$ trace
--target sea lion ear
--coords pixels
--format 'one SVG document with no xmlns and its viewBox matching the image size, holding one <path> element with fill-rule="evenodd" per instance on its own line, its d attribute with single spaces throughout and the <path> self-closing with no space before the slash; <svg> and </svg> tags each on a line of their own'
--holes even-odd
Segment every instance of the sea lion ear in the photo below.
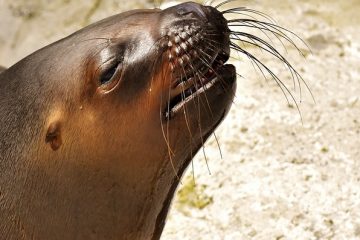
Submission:
<svg viewBox="0 0 360 240">
<path fill-rule="evenodd" d="M 60 122 L 56 121 L 51 123 L 50 124 L 47 131 L 45 139 L 45 142 L 49 144 L 53 151 L 55 151 L 59 149 L 62 144 L 61 131 L 61 126 Z"/>
</svg>

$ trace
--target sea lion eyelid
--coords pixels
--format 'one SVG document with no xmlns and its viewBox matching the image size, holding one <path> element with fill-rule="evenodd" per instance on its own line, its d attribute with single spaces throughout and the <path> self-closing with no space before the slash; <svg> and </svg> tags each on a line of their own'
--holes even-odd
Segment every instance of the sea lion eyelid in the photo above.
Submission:
<svg viewBox="0 0 360 240">
<path fill-rule="evenodd" d="M 122 66 L 120 66 L 124 56 L 124 51 L 121 51 L 122 48 L 116 47 L 118 48 L 108 48 L 110 47 L 103 49 L 100 53 L 99 58 L 100 56 L 99 62 L 101 63 L 99 67 L 98 68 L 99 73 L 98 78 L 98 82 L 100 86 L 105 86 L 112 85 L 111 82 L 115 79 L 114 77 L 118 71 L 117 70 Z"/>
<path fill-rule="evenodd" d="M 113 79 L 114 75 L 115 75 L 120 64 L 119 62 L 115 62 L 115 63 L 110 65 L 110 67 L 106 68 L 105 71 L 102 72 L 100 76 L 100 84 L 102 85 L 106 85 L 110 83 Z"/>
</svg>

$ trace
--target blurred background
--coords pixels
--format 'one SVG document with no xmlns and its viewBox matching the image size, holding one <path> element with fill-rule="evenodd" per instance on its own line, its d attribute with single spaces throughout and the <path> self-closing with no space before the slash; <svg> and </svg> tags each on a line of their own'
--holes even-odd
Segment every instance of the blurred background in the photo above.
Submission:
<svg viewBox="0 0 360 240">
<path fill-rule="evenodd" d="M 304 239 L 360 239 L 360 39 L 360 2 L 356 0 L 339 1 L 303 0 L 276 0 L 250 1 L 238 0 L 225 7 L 244 6 L 267 13 L 280 25 L 289 29 L 305 40 L 311 50 L 293 36 L 305 56 L 300 55 L 287 44 L 286 49 L 275 39 L 274 43 L 300 73 L 309 86 L 315 98 L 315 103 L 303 83 L 301 101 L 298 87 L 294 89 L 291 76 L 281 63 L 277 62 L 270 56 L 249 46 L 247 50 L 252 51 L 277 74 L 292 91 L 299 105 L 301 116 L 293 103 L 288 104 L 279 87 L 270 78 L 267 82 L 259 71 L 245 58 L 236 54 L 232 60 L 242 78 L 238 78 L 238 91 L 230 114 L 216 132 L 219 139 L 222 156 L 214 138 L 209 139 L 204 149 L 194 158 L 194 168 L 190 166 L 179 187 L 162 239 L 257 239 L 261 240 Z M 152 8 L 175 3 L 140 0 L 135 1 L 115 0 L 0 0 L 0 65 L 8 67 L 32 52 L 91 23 L 116 13 L 135 8 Z"/>
</svg>

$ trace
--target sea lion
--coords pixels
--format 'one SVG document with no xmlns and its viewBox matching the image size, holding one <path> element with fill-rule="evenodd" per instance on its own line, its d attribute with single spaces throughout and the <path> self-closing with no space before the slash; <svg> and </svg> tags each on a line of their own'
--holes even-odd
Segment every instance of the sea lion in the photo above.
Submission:
<svg viewBox="0 0 360 240">
<path fill-rule="evenodd" d="M 230 47 L 229 32 L 225 18 L 215 8 L 192 3 L 185 3 L 163 10 L 135 10 L 119 14 L 93 24 L 28 56 L 0 74 L 0 217 L 0 235 L 4 239 L 159 239 L 163 228 L 170 203 L 182 174 L 194 155 L 226 115 L 231 105 L 236 85 L 236 75 L 234 66 L 224 64 L 229 58 Z"/>
<path fill-rule="evenodd" d="M 231 8 L 220 12 L 218 8 L 232 2 L 225 1 L 214 7 L 189 2 L 165 9 L 135 10 L 119 14 L 93 24 L 28 56 L 0 74 L 0 235 L 5 239 L 159 239 L 164 226 L 167 213 L 176 188 L 184 171 L 195 154 L 227 114 L 231 105 L 236 87 L 236 73 L 234 65 L 226 64 L 231 49 L 243 54 L 270 75 L 284 92 L 290 92 L 277 76 L 255 56 L 245 49 L 238 42 L 258 47 L 285 64 L 300 86 L 302 79 L 289 62 L 266 40 L 253 34 L 229 29 L 233 26 L 260 30 L 268 38 L 267 32 L 294 44 L 286 34 L 287 30 L 276 25 L 251 18 L 248 14 L 267 15 L 244 8 Z M 246 17 L 230 20 L 225 20 L 225 14 L 237 14 Z"/>
</svg>

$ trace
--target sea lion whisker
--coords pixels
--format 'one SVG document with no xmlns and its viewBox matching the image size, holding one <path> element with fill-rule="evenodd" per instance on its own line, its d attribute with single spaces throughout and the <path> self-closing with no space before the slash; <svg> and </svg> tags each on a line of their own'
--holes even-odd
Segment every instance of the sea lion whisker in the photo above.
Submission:
<svg viewBox="0 0 360 240">
<path fill-rule="evenodd" d="M 222 158 L 223 160 L 223 156 L 219 140 L 215 132 L 215 130 L 213 134 L 213 135 L 215 139 L 219 152 L 221 160 Z"/>
<path fill-rule="evenodd" d="M 201 124 L 201 106 L 200 108 L 201 101 L 199 97 L 197 98 L 196 99 L 197 103 L 198 121 L 198 126 L 200 134 L 200 137 L 202 145 L 202 149 L 203 153 L 206 163 L 209 173 L 210 171 L 207 161 L 207 156 L 205 150 L 204 142 L 205 144 L 205 142 L 203 138 L 203 134 Z M 182 64 L 181 67 L 185 75 L 185 78 L 187 78 L 187 75 L 185 70 Z M 195 80 L 194 82 L 194 86 L 196 91 L 198 91 L 197 84 Z M 193 68 L 190 61 L 190 67 Z M 194 78 L 196 78 L 196 74 L 195 73 Z M 188 90 L 192 91 L 191 89 Z M 200 80 L 199 80 L 200 82 L 202 81 Z"/>
<path fill-rule="evenodd" d="M 215 6 L 212 6 L 216 9 L 218 9 L 223 6 L 232 2 L 239 1 L 237 0 L 226 0 L 222 2 Z"/>
<path fill-rule="evenodd" d="M 271 73 L 269 73 L 271 77 L 279 87 L 283 94 L 289 106 L 290 105 L 291 105 L 287 95 L 286 94 L 289 90 L 285 87 L 280 79 L 277 79 L 277 77 L 275 74 Z M 268 79 L 264 72 L 262 68 L 266 68 L 264 67 L 262 66 L 262 62 L 254 60 L 251 56 L 246 56 L 250 59 L 254 69 L 258 69 L 266 81 L 268 82 Z M 293 99 L 293 101 L 297 104 L 296 100 L 293 97 L 291 93 L 289 93 Z M 265 70 L 268 72 L 268 70 L 266 69 Z M 285 88 L 286 90 L 282 89 Z M 299 114 L 300 116 L 302 115 L 300 114 Z M 233 47 L 232 49 L 234 49 Z M 256 68 L 255 66 L 256 64 Z M 298 111 L 300 111 L 299 109 Z"/>
<path fill-rule="evenodd" d="M 285 32 L 289 33 L 290 34 L 300 41 L 307 49 L 311 54 L 311 50 L 307 43 L 300 37 L 295 33 L 286 28 L 283 27 L 273 23 L 256 20 L 250 19 L 230 19 L 232 20 L 228 20 L 228 24 L 234 23 L 238 22 L 236 23 L 252 22 L 253 24 L 257 24 L 268 29 L 274 29 L 272 30 L 279 32 L 281 36 L 292 44 L 299 52 L 304 58 L 305 56 L 305 55 L 294 42 Z"/>
<path fill-rule="evenodd" d="M 160 62 L 165 62 L 164 55 L 165 54 L 161 54 L 160 56 L 154 59 L 151 69 L 152 77 L 150 84 L 150 89 L 152 89 L 156 67 L 157 67 L 160 60 L 162 61 Z M 148 52 L 149 52 L 155 47 L 159 48 L 162 40 L 166 38 L 168 36 L 163 36 L 159 38 L 155 41 L 155 42 L 150 48 Z M 158 53 L 158 50 L 157 51 Z"/>
<path fill-rule="evenodd" d="M 270 69 L 263 63 L 260 60 L 250 53 L 246 51 L 237 45 L 232 43 L 230 43 L 231 48 L 237 51 L 241 52 L 248 57 L 257 65 L 258 69 L 262 72 L 265 79 L 266 79 L 265 75 L 262 70 L 263 67 L 268 73 L 269 73 L 281 90 L 286 99 L 287 102 L 290 106 L 290 102 L 287 96 L 286 92 L 289 94 L 292 100 L 296 106 L 296 108 L 298 112 L 302 123 L 303 123 L 303 120 L 301 112 L 298 104 L 295 98 L 291 92 L 281 80 L 276 76 L 271 69 Z"/>
<path fill-rule="evenodd" d="M 227 91 L 227 89 L 228 89 L 226 85 L 224 87 L 223 82 L 224 82 L 222 78 L 206 59 L 206 54 L 209 58 L 209 55 L 205 52 L 203 50 L 199 49 L 200 53 L 201 53 L 203 58 L 200 57 L 199 60 L 202 61 L 205 66 L 210 69 L 215 73 L 218 78 L 220 82 L 221 83 L 223 88 L 226 89 L 225 91 Z"/>
<path fill-rule="evenodd" d="M 215 131 L 213 134 L 215 138 L 219 151 L 221 159 L 223 158 L 223 157 L 220 145 L 217 137 Z M 210 105 L 208 100 L 206 92 L 205 91 L 205 96 L 208 106 L 209 109 L 212 117 L 213 117 L 213 113 Z M 208 164 L 207 165 L 207 166 L 210 176 L 211 174 L 211 172 L 209 167 Z M 215 48 L 217 47 L 215 46 L 214 45 L 210 43 L 210 45 L 211 45 Z M 204 77 L 205 77 L 202 72 L 199 73 Z M 208 40 L 208 38 L 205 38 L 205 40 Z M 213 51 L 214 52 L 215 52 L 214 48 Z M 214 72 L 217 74 L 215 70 Z M 221 80 L 221 84 L 223 84 L 222 82 Z M 218 42 L 215 43 L 219 44 Z M 201 80 L 200 81 L 202 84 Z M 204 87 L 206 86 L 201 86 Z M 210 65 L 209 63 L 208 65 Z M 205 162 L 207 163 L 207 161 Z"/>
<path fill-rule="evenodd" d="M 284 39 L 292 45 L 298 52 L 298 53 L 304 57 L 305 56 L 304 54 L 295 43 L 292 39 L 283 32 L 279 30 L 274 30 L 263 24 L 258 24 L 260 23 L 255 24 L 254 22 L 240 22 L 242 23 L 233 24 L 229 24 L 229 27 L 241 27 L 254 28 L 259 30 L 264 33 L 267 37 L 271 39 L 266 33 L 267 32 L 271 33 L 274 36 L 280 41 L 286 51 L 287 51 L 287 47 L 286 49 L 285 45 L 281 39 L 282 38 Z M 235 33 L 238 31 L 231 31 Z"/>
<path fill-rule="evenodd" d="M 182 107 L 183 109 L 185 120 L 186 125 L 189 133 L 190 139 L 190 146 L 191 150 L 190 153 L 191 157 L 192 175 L 194 183 L 195 185 L 195 170 L 194 166 L 193 153 L 192 149 L 193 145 L 193 136 L 190 127 L 189 122 L 187 116 L 188 116 L 186 108 L 186 105 L 183 105 Z M 182 90 L 181 94 L 182 100 L 185 100 L 185 90 L 183 85 L 181 85 Z M 186 72 L 182 65 L 182 69 L 186 77 Z M 181 77 L 182 79 L 182 74 Z"/>
<path fill-rule="evenodd" d="M 281 43 L 284 47 L 284 48 L 287 52 L 285 45 L 281 40 L 281 38 L 283 38 L 287 41 L 304 57 L 305 57 L 305 55 L 299 48 L 295 43 L 285 32 L 287 32 L 291 34 L 302 41 L 301 42 L 308 48 L 309 48 L 307 44 L 297 35 L 293 32 L 287 29 L 272 23 L 249 19 L 234 19 L 227 22 L 229 22 L 233 21 L 237 22 L 241 22 L 241 24 L 249 24 L 245 27 L 252 27 L 257 28 L 260 30 L 268 31 L 272 33 Z M 291 72 L 293 80 L 294 80 L 294 75 L 293 77 L 292 71 L 294 71 L 296 80 L 299 86 L 300 102 L 302 98 L 302 93 L 300 81 L 305 85 L 313 100 L 315 103 L 315 99 L 311 90 L 309 86 L 299 73 L 289 64 L 285 62 L 287 66 L 287 67 L 291 66 Z M 234 35 L 244 34 L 243 32 L 232 31 L 230 32 Z M 254 37 L 254 35 L 249 34 L 248 36 Z M 295 81 L 294 83 L 294 90 L 295 88 Z M 231 24 L 229 24 L 229 27 L 231 27 Z M 255 38 L 259 39 L 261 38 L 257 37 Z M 273 49 L 277 50 L 274 47 Z M 261 40 L 265 42 L 267 41 Z M 271 44 L 267 45 L 271 46 Z M 260 26 L 255 26 L 258 25 Z"/>
<path fill-rule="evenodd" d="M 165 134 L 163 119 L 163 114 L 161 106 L 160 109 L 160 114 L 161 128 L 164 139 L 167 145 L 168 151 L 168 155 L 172 169 L 173 169 L 174 174 L 178 180 L 179 181 L 181 181 L 180 177 L 179 177 L 174 165 L 173 160 L 173 156 L 175 156 L 174 151 L 173 153 L 172 149 L 170 145 L 169 138 L 168 124 L 167 127 L 167 131 Z M 163 104 L 163 95 L 161 95 L 160 98 L 160 106 L 164 105 Z M 171 85 L 169 85 L 169 95 L 171 94 L 170 93 Z M 168 107 L 169 109 L 169 101 L 167 101 Z M 166 74 L 162 74 L 162 76 L 167 76 L 167 74 L 165 75 Z M 161 81 L 163 85 L 165 82 L 165 81 Z M 167 125 L 169 121 L 167 119 Z M 170 97 L 170 95 L 169 97 L 168 95 L 168 100 Z M 166 70 L 168 70 L 169 71 L 167 67 Z M 162 72 L 163 73 L 163 69 Z"/>
<path fill-rule="evenodd" d="M 199 78 L 199 73 L 202 74 L 200 71 L 196 71 L 195 67 L 194 67 L 190 57 L 189 56 L 190 61 L 190 65 L 189 65 L 192 70 L 192 72 L 196 81 L 196 78 L 198 78 L 198 82 L 202 85 L 200 86 L 206 89 L 206 87 L 203 83 L 200 77 Z M 207 105 L 207 109 L 208 109 L 212 118 L 213 118 L 213 112 L 210 105 L 207 94 L 207 93 L 205 90 L 204 94 Z M 197 91 L 199 90 L 197 86 L 197 84 L 195 80 L 194 86 Z M 205 77 L 204 75 L 201 76 Z"/>
<path fill-rule="evenodd" d="M 241 59 L 240 58 L 236 58 L 236 57 L 230 55 L 229 58 L 234 60 L 237 61 L 241 61 Z M 244 79 L 244 76 L 243 76 L 237 72 L 235 73 L 237 76 L 238 77 Z M 236 50 L 235 51 L 236 53 Z M 236 97 L 236 94 L 235 95 Z"/>
<path fill-rule="evenodd" d="M 212 4 L 213 4 L 215 0 L 207 0 L 202 4 L 205 6 L 212 6 Z"/>
<path fill-rule="evenodd" d="M 243 27 L 256 29 L 260 30 L 272 43 L 272 40 L 268 34 L 267 32 L 271 33 L 275 38 L 279 40 L 279 41 L 283 46 L 285 50 L 286 51 L 287 51 L 287 47 L 286 49 L 285 45 L 281 39 L 282 38 L 286 40 L 294 46 L 298 51 L 300 50 L 293 41 L 293 40 L 283 33 L 275 31 L 265 26 L 258 26 L 255 24 L 251 23 L 247 23 L 243 22 L 244 23 L 230 24 L 229 23 L 230 30 L 232 26 L 233 27 Z M 235 34 L 240 31 L 231 30 L 231 33 L 235 33 Z M 300 54 L 303 55 L 301 51 L 300 52 Z"/>
<path fill-rule="evenodd" d="M 256 60 L 252 58 L 256 58 L 253 55 L 246 51 L 236 44 L 232 42 L 230 44 L 230 48 L 235 51 L 241 53 L 247 57 L 250 60 L 251 64 L 254 64 L 256 65 L 256 67 L 253 65 L 254 69 L 256 70 L 256 69 L 260 70 L 261 73 L 265 80 L 268 81 L 268 79 L 265 74 L 262 68 L 262 64 L 263 64 L 260 60 L 256 59 Z M 290 103 L 286 94 L 283 92 L 285 97 L 288 104 L 290 104 Z M 283 91 L 282 87 L 280 86 L 279 86 L 282 91 Z M 278 84 L 277 81 L 276 83 Z M 259 61 L 256 61 L 257 60 Z M 276 82 L 276 79 L 275 80 Z"/>
<path fill-rule="evenodd" d="M 223 81 L 222 77 L 218 74 L 216 70 L 210 65 L 212 64 L 207 63 L 206 59 L 204 58 L 199 58 L 201 62 L 202 60 L 203 64 L 205 64 L 207 68 L 208 68 L 215 74 L 218 79 L 220 83 L 223 88 L 227 93 L 228 89 L 226 85 L 225 86 L 225 81 Z"/>
<path fill-rule="evenodd" d="M 221 36 L 219 34 L 215 34 L 207 33 L 203 35 L 205 36 L 203 37 L 216 37 Z"/>
<path fill-rule="evenodd" d="M 152 61 L 151 71 L 152 77 L 150 81 L 150 89 L 154 88 L 152 87 L 154 82 L 155 76 L 155 71 L 158 64 L 161 58 L 162 62 L 164 62 L 163 58 L 165 57 L 162 56 L 158 58 L 155 58 L 153 62 Z"/>
<path fill-rule="evenodd" d="M 280 60 L 281 62 L 285 64 L 286 68 L 288 68 L 291 74 L 294 84 L 294 91 L 296 91 L 296 88 L 294 76 L 292 67 L 288 65 L 284 59 L 285 59 L 281 54 L 279 55 L 271 50 L 267 49 L 263 46 L 255 41 L 254 39 L 250 38 L 250 41 L 240 38 L 240 36 L 236 35 L 235 34 L 235 38 L 230 37 L 230 39 L 239 41 L 244 44 L 245 43 L 255 46 L 261 50 L 262 51 L 266 51 L 266 52 Z M 301 85 L 299 81 L 297 81 L 299 85 L 300 93 L 300 101 L 301 99 Z"/>
<path fill-rule="evenodd" d="M 202 54 L 206 61 L 207 65 L 208 65 L 212 64 L 210 63 L 213 57 L 212 55 L 211 57 L 211 55 L 200 48 L 198 50 L 201 54 L 202 52 Z"/>
<path fill-rule="evenodd" d="M 194 66 L 194 64 L 191 57 L 189 52 L 185 49 L 184 48 L 185 54 L 189 60 L 189 66 L 192 70 L 192 72 L 195 78 L 200 73 L 205 79 L 205 77 L 201 72 L 201 71 L 197 71 Z M 213 113 L 207 96 L 207 92 L 205 90 L 204 94 L 207 104 L 208 110 L 209 110 L 212 117 L 213 117 Z M 198 78 L 199 81 L 202 86 L 201 87 L 205 88 L 205 87 L 200 78 Z M 191 45 L 187 38 L 185 42 Z M 194 85 L 196 89 L 197 91 L 198 89 L 196 85 L 196 81 Z M 185 70 L 183 66 L 182 67 L 185 74 Z"/>
<path fill-rule="evenodd" d="M 198 125 L 201 138 L 202 148 L 203 155 L 205 159 L 206 165 L 209 173 L 211 176 L 211 172 L 208 164 L 208 159 L 206 153 L 205 146 L 205 142 L 203 138 L 203 133 L 201 123 L 201 113 L 200 102 L 199 98 L 197 99 L 198 105 Z"/>
<path fill-rule="evenodd" d="M 249 41 L 243 39 L 239 36 L 240 34 L 239 35 L 233 34 L 230 35 L 230 40 L 239 41 L 245 46 L 245 43 L 247 43 L 254 46 L 259 47 L 259 49 L 262 51 L 263 50 L 255 40 L 251 38 L 249 38 Z M 251 43 L 251 44 L 249 43 L 250 41 Z"/>
<path fill-rule="evenodd" d="M 215 46 L 221 44 L 217 41 L 210 38 L 205 38 L 204 41 L 210 44 L 214 47 L 217 48 L 217 46 Z"/>
<path fill-rule="evenodd" d="M 278 59 L 286 65 L 290 72 L 295 86 L 295 78 L 298 83 L 300 91 L 300 101 L 302 97 L 301 90 L 301 86 L 299 78 L 301 76 L 293 66 L 287 60 L 281 53 L 276 50 L 273 46 L 262 39 L 250 34 L 244 33 L 239 34 L 241 33 L 237 34 L 238 37 L 243 36 L 249 39 L 251 39 L 254 41 L 248 41 L 244 39 L 240 39 L 240 41 L 256 46 L 272 55 Z"/>
<path fill-rule="evenodd" d="M 190 129 L 189 122 L 187 116 L 186 106 L 183 106 L 185 118 L 185 120 L 187 127 L 188 130 L 190 135 L 190 149 L 191 147 L 190 153 L 191 161 L 192 171 L 192 175 L 194 183 L 196 182 L 195 179 L 195 172 L 194 161 L 193 156 L 194 158 L 193 149 L 193 138 L 192 133 Z M 183 92 L 182 98 L 185 99 L 185 96 Z"/>
<path fill-rule="evenodd" d="M 266 32 L 264 29 L 261 29 L 257 27 L 254 27 L 260 30 L 269 40 L 271 43 L 271 44 L 275 45 L 274 43 L 270 37 Z M 282 41 L 280 37 L 273 33 L 274 35 L 281 44 L 283 47 L 285 51 L 285 53 L 288 53 L 287 49 L 283 41 Z M 237 31 L 231 31 L 230 36 L 230 38 L 234 37 L 238 39 L 233 39 L 236 40 L 241 41 L 239 37 L 238 36 Z M 251 41 L 253 41 L 252 38 Z M 241 31 L 240 33 L 242 33 Z"/>
<path fill-rule="evenodd" d="M 227 90 L 226 86 L 222 85 L 224 84 L 224 82 L 222 78 L 212 66 L 210 62 L 206 61 L 205 55 L 203 59 L 200 59 L 206 66 L 214 72 L 219 79 L 221 84 L 225 90 L 226 88 Z M 212 51 L 216 54 L 218 54 L 218 52 L 216 50 L 217 48 L 218 47 L 211 43 L 211 42 L 209 38 L 205 38 L 204 41 L 208 43 L 211 46 L 207 46 L 207 50 L 208 49 Z M 206 53 L 206 52 L 200 49 L 199 51 L 203 54 Z M 214 42 L 218 44 L 218 42 L 216 41 L 212 41 Z M 209 55 L 207 54 L 207 56 L 211 56 Z M 205 77 L 203 74 L 201 75 Z M 216 61 L 216 60 L 217 59 L 213 60 Z M 212 47 L 214 48 L 211 48 Z"/>
<path fill-rule="evenodd" d="M 215 46 L 216 47 L 212 46 L 206 46 L 206 49 L 203 50 L 208 51 L 209 51 L 213 54 L 216 55 L 217 54 L 219 49 Z"/>
<path fill-rule="evenodd" d="M 175 167 L 172 156 L 176 155 L 173 153 L 171 154 L 170 152 L 171 148 L 170 146 L 169 152 L 170 162 L 174 172 L 179 181 L 180 181 L 180 177 L 179 177 L 175 168 Z M 168 90 L 168 99 L 167 104 L 168 112 L 170 112 L 170 107 L 171 91 L 171 86 L 169 83 Z M 168 141 L 169 142 L 170 142 L 169 129 L 169 119 L 167 119 L 166 124 L 166 137 Z"/>
<path fill-rule="evenodd" d="M 169 158 L 172 159 L 172 155 L 173 156 L 175 155 L 170 145 L 169 139 L 168 139 L 166 134 L 165 133 L 163 120 L 163 116 L 162 107 L 164 102 L 163 100 L 163 96 L 161 93 L 160 100 L 160 116 L 161 126 L 162 134 L 167 146 L 169 154 Z M 165 76 L 164 71 L 162 68 L 161 74 L 163 77 L 161 78 L 165 79 Z M 161 84 L 164 85 L 165 81 L 161 81 Z"/>
<path fill-rule="evenodd" d="M 182 106 L 185 119 L 185 124 L 186 122 L 187 129 L 189 133 L 190 143 L 190 154 L 192 166 L 193 177 L 194 183 L 195 181 L 195 177 L 193 159 L 193 135 L 190 126 L 188 118 L 187 107 L 188 106 L 184 105 Z M 182 85 L 181 86 L 182 90 L 181 92 L 181 96 L 183 102 L 186 99 L 184 86 Z M 182 78 L 182 75 L 181 76 Z"/>
<path fill-rule="evenodd" d="M 234 14 L 244 16 L 249 18 L 253 20 L 257 20 L 259 19 L 254 16 L 250 14 L 244 13 L 233 12 L 232 14 Z M 232 20 L 238 19 L 236 18 L 230 18 L 232 19 L 227 19 L 227 21 Z M 228 26 L 230 26 L 229 24 Z"/>
<path fill-rule="evenodd" d="M 259 48 L 261 52 L 262 51 L 265 50 L 265 51 L 274 56 L 277 58 L 279 58 L 274 52 L 267 50 L 269 49 L 264 49 L 264 47 L 260 45 L 254 40 L 250 38 L 250 42 L 241 38 L 237 35 L 232 35 L 234 36 L 229 38 L 232 40 L 240 41 L 243 45 L 246 43 L 252 45 L 253 45 Z M 294 80 L 294 91 L 296 91 L 295 82 Z M 281 59 L 279 60 L 282 62 L 284 62 Z M 288 69 L 288 66 L 286 64 L 285 65 Z M 292 71 L 291 73 L 292 77 L 293 77 Z M 301 89 L 301 86 L 300 87 Z"/>
<path fill-rule="evenodd" d="M 199 60 L 203 62 L 206 66 L 207 67 L 210 69 L 211 69 L 218 79 L 221 85 L 225 92 L 229 93 L 229 90 L 229 89 L 221 75 L 220 76 L 214 68 L 213 70 L 213 67 L 207 62 L 205 58 L 201 58 L 201 55 L 199 59 Z M 230 93 L 231 95 L 235 97 L 236 97 L 236 92 L 235 90 L 231 92 Z M 236 71 L 235 74 L 237 75 Z M 241 76 L 240 74 L 239 76 Z"/>
<path fill-rule="evenodd" d="M 164 55 L 165 54 L 161 54 L 159 57 L 155 58 L 152 64 L 151 69 L 152 76 L 149 86 L 150 84 L 150 89 L 152 89 L 153 83 L 155 76 L 155 72 L 159 62 L 165 62 Z M 162 40 L 168 37 L 169 36 L 161 36 L 163 37 L 159 37 L 150 48 L 148 52 L 151 52 L 155 46 L 156 47 L 159 48 Z M 163 83 L 165 80 L 165 76 L 163 79 Z M 155 51 L 158 52 L 159 50 Z M 162 71 L 162 68 L 161 69 Z"/>
<path fill-rule="evenodd" d="M 210 45 L 211 46 L 206 46 L 205 52 L 204 49 L 198 48 L 197 51 L 200 52 L 199 57 L 198 59 L 209 69 L 217 76 L 223 88 L 226 89 L 226 88 L 223 84 L 223 80 L 222 78 L 212 66 L 213 62 L 214 64 L 219 53 L 219 49 L 220 43 L 207 37 L 208 35 L 206 34 L 203 40 L 206 43 Z M 211 51 L 212 52 L 214 56 L 210 55 L 207 51 Z M 200 70 L 200 74 L 205 78 L 206 78 L 202 72 Z M 211 41 L 214 43 L 213 45 L 211 42 Z M 212 58 L 215 56 L 215 59 Z"/>
<path fill-rule="evenodd" d="M 277 39 L 282 45 L 285 51 L 287 52 L 287 47 L 286 49 L 285 45 L 281 39 L 281 37 L 284 37 L 284 36 L 276 32 L 269 29 L 270 28 L 256 26 L 255 24 L 250 23 L 249 25 L 243 24 L 233 25 L 229 25 L 230 30 L 231 29 L 231 27 L 243 27 L 254 28 L 260 30 L 269 40 L 272 44 L 274 44 L 271 38 L 268 34 L 267 32 L 269 32 L 274 35 Z M 238 31 L 231 30 L 230 31 L 231 34 L 236 35 L 236 31 L 237 33 Z M 287 36 L 285 34 L 285 38 L 285 40 Z M 291 43 L 291 39 L 288 40 L 288 41 L 290 40 Z M 243 26 L 240 26 L 241 25 Z"/>
<path fill-rule="evenodd" d="M 274 20 L 270 15 L 269 15 L 257 10 L 246 8 L 248 7 L 238 7 L 236 8 L 232 8 L 222 11 L 222 14 L 233 14 L 244 15 L 243 11 L 244 12 L 247 12 L 252 13 L 256 16 L 258 16 L 262 17 L 267 20 L 271 22 L 276 24 L 275 18 Z M 248 16 L 252 16 L 253 15 L 245 14 Z"/>
<path fill-rule="evenodd" d="M 242 41 L 240 42 L 245 43 L 258 47 L 258 48 L 267 52 L 273 56 L 277 58 L 283 62 L 288 66 L 290 70 L 296 71 L 293 66 L 289 63 L 283 55 L 276 50 L 273 46 L 262 39 L 254 37 L 254 36 L 250 34 L 251 35 L 244 33 L 235 35 L 237 37 L 235 38 L 231 38 L 230 36 L 230 39 L 235 40 Z M 241 37 L 241 36 L 245 37 L 250 40 L 246 40 L 242 38 Z"/>
</svg>

